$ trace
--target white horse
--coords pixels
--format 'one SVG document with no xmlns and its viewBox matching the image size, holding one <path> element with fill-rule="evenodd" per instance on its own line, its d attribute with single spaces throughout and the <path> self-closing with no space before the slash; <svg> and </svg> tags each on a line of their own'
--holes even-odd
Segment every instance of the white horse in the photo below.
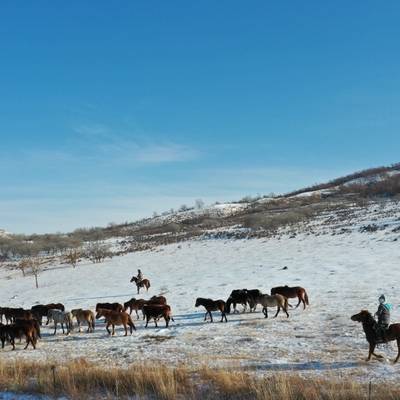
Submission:
<svg viewBox="0 0 400 400">
<path fill-rule="evenodd" d="M 66 312 L 56 309 L 52 309 L 48 311 L 48 315 L 47 316 L 49 321 L 53 320 L 54 322 L 54 335 L 56 334 L 57 326 L 58 323 L 60 323 L 63 331 L 63 335 L 65 333 L 64 328 L 64 324 L 65 324 L 67 331 L 67 336 L 73 329 L 73 324 L 72 315 L 70 312 Z"/>
</svg>

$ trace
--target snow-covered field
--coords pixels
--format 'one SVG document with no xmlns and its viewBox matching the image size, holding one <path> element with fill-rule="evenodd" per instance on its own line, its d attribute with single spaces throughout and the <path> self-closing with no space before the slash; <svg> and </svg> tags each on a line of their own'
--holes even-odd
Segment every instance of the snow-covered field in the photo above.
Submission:
<svg viewBox="0 0 400 400">
<path fill-rule="evenodd" d="M 116 337 L 109 337 L 102 323 L 98 323 L 94 334 L 75 332 L 69 336 L 59 334 L 52 336 L 52 329 L 46 328 L 37 350 L 24 351 L 21 344 L 14 353 L 9 346 L 1 352 L 2 359 L 22 358 L 64 361 L 78 356 L 106 365 L 126 365 L 143 361 L 167 362 L 218 366 L 255 368 L 260 374 L 272 370 L 295 370 L 305 374 L 336 374 L 364 379 L 382 378 L 395 380 L 400 370 L 400 364 L 395 366 L 388 362 L 372 361 L 369 365 L 363 361 L 367 354 L 367 346 L 361 326 L 351 321 L 350 316 L 365 308 L 376 312 L 378 295 L 384 293 L 393 305 L 393 320 L 400 321 L 399 296 L 397 287 L 400 277 L 399 233 L 387 229 L 365 234 L 355 230 L 341 235 L 300 233 L 296 236 L 285 234 L 275 238 L 244 240 L 202 240 L 180 243 L 114 258 L 101 264 L 81 263 L 74 270 L 71 266 L 56 265 L 39 275 L 40 288 L 36 290 L 33 276 L 23 277 L 20 271 L 0 269 L 0 304 L 4 306 L 20 306 L 26 308 L 38 303 L 61 302 L 68 308 L 94 308 L 99 301 L 124 302 L 133 297 L 148 298 L 153 295 L 164 294 L 173 310 L 175 321 L 167 330 L 161 320 L 158 330 L 152 325 L 145 330 L 143 321 L 135 321 L 137 332 L 125 338 L 122 329 L 118 329 Z M 219 323 L 219 316 L 215 312 L 215 323 L 203 323 L 204 310 L 194 308 L 195 298 L 200 297 L 221 298 L 226 300 L 232 290 L 239 288 L 258 288 L 268 293 L 271 287 L 286 284 L 306 287 L 312 304 L 304 312 L 301 308 L 289 310 L 290 318 L 280 314 L 275 320 L 271 309 L 270 318 L 265 319 L 259 307 L 257 313 L 228 315 L 228 323 Z M 148 294 L 136 295 L 136 289 L 129 281 L 140 267 L 152 284 Z M 391 343 L 388 348 L 379 349 L 392 360 L 396 354 L 395 345 Z M 396 214 L 391 221 L 398 221 Z"/>
</svg>

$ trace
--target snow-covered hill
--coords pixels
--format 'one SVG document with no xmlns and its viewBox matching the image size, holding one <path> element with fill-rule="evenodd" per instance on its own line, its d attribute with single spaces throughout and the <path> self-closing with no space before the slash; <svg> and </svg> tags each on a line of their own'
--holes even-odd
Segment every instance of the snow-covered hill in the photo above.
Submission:
<svg viewBox="0 0 400 400">
<path fill-rule="evenodd" d="M 103 323 L 98 323 L 95 334 L 74 333 L 69 336 L 58 335 L 54 337 L 51 329 L 44 328 L 43 339 L 36 350 L 23 351 L 21 346 L 13 353 L 9 347 L 0 352 L 3 358 L 56 359 L 60 361 L 75 357 L 84 357 L 106 365 L 110 363 L 124 365 L 142 360 L 179 363 L 218 365 L 255 368 L 261 373 L 277 369 L 293 369 L 308 373 L 349 375 L 363 379 L 374 377 L 394 378 L 400 367 L 374 361 L 368 365 L 362 361 L 368 352 L 361 326 L 349 320 L 351 315 L 365 308 L 375 311 L 379 294 L 384 293 L 394 306 L 393 319 L 400 320 L 400 302 L 397 287 L 400 277 L 399 263 L 400 209 L 397 201 L 387 201 L 367 206 L 321 213 L 317 218 L 280 231 L 274 237 L 255 239 L 196 239 L 117 257 L 100 264 L 84 262 L 74 269 L 70 266 L 53 264 L 39 276 L 40 289 L 35 289 L 33 276 L 23 277 L 20 271 L 4 268 L 0 269 L 0 305 L 5 306 L 20 306 L 28 308 L 37 303 L 62 302 L 69 309 L 81 307 L 94 309 L 96 303 L 101 301 L 124 302 L 134 296 L 148 298 L 153 295 L 164 294 L 172 308 L 175 320 L 167 330 L 162 321 L 159 328 L 144 328 L 143 321 L 135 321 L 138 330 L 131 336 L 124 338 L 119 328 L 116 337 L 107 336 Z M 203 323 L 204 310 L 194 308 L 195 297 L 227 298 L 231 290 L 239 288 L 258 288 L 268 293 L 271 287 L 285 284 L 303 286 L 308 290 L 311 306 L 305 310 L 291 308 L 289 320 L 283 315 L 265 320 L 259 308 L 257 313 L 228 315 L 228 323 Z M 138 296 L 129 280 L 139 267 L 152 282 L 149 293 Z M 390 359 L 395 357 L 395 349 L 390 346 L 384 351 Z"/>
</svg>

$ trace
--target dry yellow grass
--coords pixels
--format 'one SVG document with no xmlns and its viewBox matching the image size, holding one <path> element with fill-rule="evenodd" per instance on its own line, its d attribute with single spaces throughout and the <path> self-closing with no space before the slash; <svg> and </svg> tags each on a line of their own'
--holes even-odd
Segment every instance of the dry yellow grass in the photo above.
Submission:
<svg viewBox="0 0 400 400">
<path fill-rule="evenodd" d="M 196 400 L 232 399 L 237 400 L 351 400 L 370 398 L 368 384 L 362 384 L 350 380 L 324 379 L 315 377 L 307 379 L 291 373 L 271 373 L 266 377 L 260 378 L 253 374 L 241 371 L 224 370 L 205 367 L 195 370 L 182 366 L 175 368 L 164 366 L 156 363 L 152 364 L 131 365 L 126 368 L 100 367 L 81 359 L 60 365 L 50 363 L 37 363 L 18 360 L 13 362 L 0 362 L 0 390 L 35 393 L 58 396 L 62 395 L 72 399 L 125 398 L 132 395 L 139 399 L 150 399 L 171 400 L 175 399 Z M 400 399 L 400 388 L 386 385 L 384 393 L 377 385 L 372 387 L 371 400 L 389 400 Z"/>
</svg>

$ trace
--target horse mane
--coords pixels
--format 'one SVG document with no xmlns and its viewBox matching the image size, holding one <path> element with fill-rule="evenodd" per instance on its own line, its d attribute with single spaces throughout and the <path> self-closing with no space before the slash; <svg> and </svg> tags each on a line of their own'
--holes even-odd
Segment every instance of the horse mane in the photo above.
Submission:
<svg viewBox="0 0 400 400">
<path fill-rule="evenodd" d="M 362 310 L 361 312 L 365 314 L 366 316 L 366 321 L 372 323 L 372 324 L 376 324 L 376 322 L 372 314 L 367 310 Z"/>
</svg>

